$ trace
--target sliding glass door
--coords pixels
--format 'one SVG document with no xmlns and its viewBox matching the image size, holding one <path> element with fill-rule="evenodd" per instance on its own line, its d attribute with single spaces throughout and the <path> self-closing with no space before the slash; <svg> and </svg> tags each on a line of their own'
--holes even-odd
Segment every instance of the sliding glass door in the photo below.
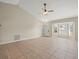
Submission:
<svg viewBox="0 0 79 59">
<path fill-rule="evenodd" d="M 62 23 L 57 23 L 53 24 L 53 35 L 54 35 L 59 37 L 68 38 L 73 35 L 73 30 L 74 26 L 73 28 L 73 22 L 66 22 Z"/>
</svg>

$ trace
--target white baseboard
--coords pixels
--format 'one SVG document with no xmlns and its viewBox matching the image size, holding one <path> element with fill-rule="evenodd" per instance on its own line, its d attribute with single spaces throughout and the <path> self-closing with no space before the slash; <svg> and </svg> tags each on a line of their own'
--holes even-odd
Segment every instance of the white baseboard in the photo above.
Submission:
<svg viewBox="0 0 79 59">
<path fill-rule="evenodd" d="M 2 45 L 15 42 L 26 40 L 33 39 L 41 37 L 39 36 L 36 37 L 26 38 L 19 40 L 12 41 L 6 42 L 4 42 L 0 43 L 0 45 Z"/>
</svg>

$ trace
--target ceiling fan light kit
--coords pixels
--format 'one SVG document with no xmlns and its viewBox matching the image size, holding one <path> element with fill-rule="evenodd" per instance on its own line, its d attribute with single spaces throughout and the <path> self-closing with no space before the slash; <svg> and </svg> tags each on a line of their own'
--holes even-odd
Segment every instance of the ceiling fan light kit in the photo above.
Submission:
<svg viewBox="0 0 79 59">
<path fill-rule="evenodd" d="M 41 14 L 46 15 L 47 15 L 49 11 L 50 12 L 54 12 L 54 10 L 47 10 L 47 4 L 46 3 L 42 4 L 44 5 L 43 9 L 43 13 Z"/>
<path fill-rule="evenodd" d="M 48 13 L 49 12 L 44 12 L 43 15 L 47 15 Z"/>
</svg>

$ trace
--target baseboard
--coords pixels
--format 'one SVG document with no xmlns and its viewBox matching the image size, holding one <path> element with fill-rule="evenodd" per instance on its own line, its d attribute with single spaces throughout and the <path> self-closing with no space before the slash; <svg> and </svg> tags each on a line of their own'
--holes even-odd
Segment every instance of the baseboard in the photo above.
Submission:
<svg viewBox="0 0 79 59">
<path fill-rule="evenodd" d="M 12 41 L 6 42 L 4 42 L 0 43 L 0 45 L 2 45 L 12 43 L 21 41 L 25 40 L 36 39 L 34 38 L 39 38 L 41 36 L 37 36 L 37 37 L 26 38 L 19 40 Z"/>
</svg>

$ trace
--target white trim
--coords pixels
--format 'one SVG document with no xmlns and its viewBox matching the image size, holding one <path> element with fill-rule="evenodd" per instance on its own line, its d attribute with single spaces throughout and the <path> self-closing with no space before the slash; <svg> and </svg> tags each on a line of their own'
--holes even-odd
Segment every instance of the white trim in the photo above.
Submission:
<svg viewBox="0 0 79 59">
<path fill-rule="evenodd" d="M 2 45 L 15 42 L 19 42 L 20 41 L 32 39 L 39 38 L 40 36 L 36 37 L 34 37 L 22 39 L 21 40 L 17 40 L 13 41 L 5 42 L 0 43 L 0 45 Z"/>
</svg>

